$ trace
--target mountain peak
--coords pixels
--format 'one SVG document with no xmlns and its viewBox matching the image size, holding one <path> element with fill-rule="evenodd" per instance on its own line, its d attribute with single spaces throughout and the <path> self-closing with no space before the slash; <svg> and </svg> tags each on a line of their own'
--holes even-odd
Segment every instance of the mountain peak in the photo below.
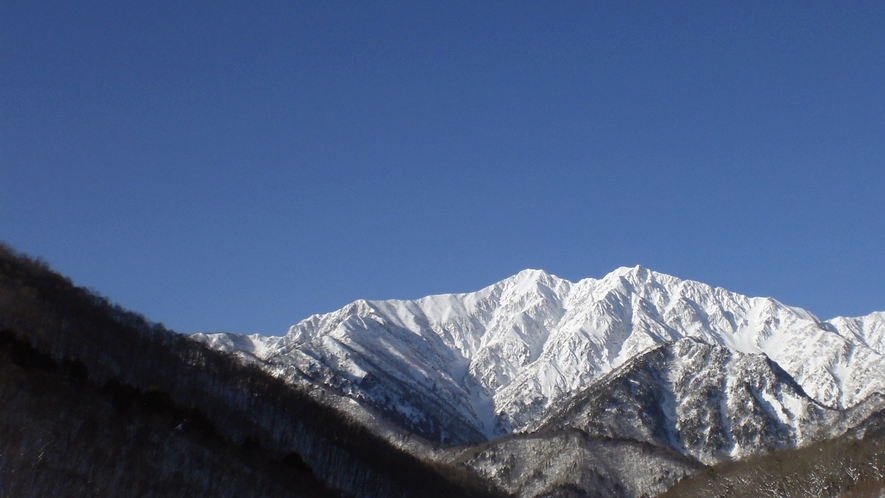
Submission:
<svg viewBox="0 0 885 498">
<path fill-rule="evenodd" d="M 636 266 L 630 267 L 620 267 L 608 274 L 608 276 L 619 278 L 627 278 L 631 280 L 640 281 L 648 279 L 648 277 L 656 272 L 649 270 L 641 265 L 637 264 Z"/>
<path fill-rule="evenodd" d="M 539 280 L 543 278 L 551 276 L 551 275 L 542 269 L 529 269 L 531 268 L 522 270 L 515 275 L 518 279 L 523 280 L 529 279 L 534 280 Z"/>
<path fill-rule="evenodd" d="M 539 285 L 554 287 L 566 282 L 566 281 L 541 269 L 526 269 L 501 282 L 506 285 L 511 286 L 519 293 L 522 291 L 535 288 Z"/>
<path fill-rule="evenodd" d="M 640 265 L 632 267 L 620 267 L 606 275 L 599 281 L 605 288 L 614 289 L 618 289 L 625 294 L 642 293 L 642 289 L 655 282 L 662 283 L 667 286 L 681 282 L 678 278 L 652 271 Z"/>
</svg>

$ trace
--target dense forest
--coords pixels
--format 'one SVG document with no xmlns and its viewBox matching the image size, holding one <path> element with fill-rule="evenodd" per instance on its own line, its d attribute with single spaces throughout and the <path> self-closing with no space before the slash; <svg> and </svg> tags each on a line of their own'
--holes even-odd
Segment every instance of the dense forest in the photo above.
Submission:
<svg viewBox="0 0 885 498">
<path fill-rule="evenodd" d="M 0 245 L 0 496 L 488 496 L 501 494 L 476 476 L 463 469 L 420 461 L 397 449 L 338 412 L 319 403 L 280 380 L 190 340 L 117 305 L 52 271 L 45 262 L 18 253 L 6 245 Z"/>
</svg>

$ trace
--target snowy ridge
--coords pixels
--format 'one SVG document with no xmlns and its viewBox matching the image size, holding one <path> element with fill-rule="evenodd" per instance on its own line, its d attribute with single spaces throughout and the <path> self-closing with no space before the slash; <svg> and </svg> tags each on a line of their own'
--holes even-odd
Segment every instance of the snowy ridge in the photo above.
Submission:
<svg viewBox="0 0 885 498">
<path fill-rule="evenodd" d="M 861 318 L 837 318 L 826 322 L 801 309 L 787 306 L 769 298 L 750 298 L 698 282 L 683 280 L 639 267 L 618 269 L 600 279 L 587 279 L 573 283 L 538 270 L 527 270 L 474 293 L 437 295 L 415 300 L 357 301 L 337 311 L 304 319 L 281 337 L 196 334 L 194 338 L 257 363 L 292 382 L 325 386 L 375 409 L 396 423 L 431 440 L 455 443 L 480 441 L 504 434 L 529 430 L 538 417 L 568 403 L 607 373 L 654 348 L 688 337 L 742 355 L 765 354 L 796 381 L 804 393 L 823 408 L 846 409 L 885 389 L 885 313 L 875 313 Z"/>
</svg>

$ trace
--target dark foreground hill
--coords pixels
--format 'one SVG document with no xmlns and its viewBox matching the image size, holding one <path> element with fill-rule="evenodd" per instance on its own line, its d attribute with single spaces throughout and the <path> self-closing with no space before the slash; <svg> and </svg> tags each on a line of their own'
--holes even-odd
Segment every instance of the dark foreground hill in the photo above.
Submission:
<svg viewBox="0 0 885 498">
<path fill-rule="evenodd" d="M 129 312 L 51 271 L 46 264 L 0 246 L 0 496 L 441 496 L 486 496 L 495 493 L 477 477 L 461 469 L 423 462 L 399 450 L 352 421 L 278 380 Z"/>
<path fill-rule="evenodd" d="M 101 386 L 89 382 L 84 364 L 76 361 L 57 361 L 7 330 L 0 333 L 0 439 L 2 446 L 0 461 L 0 496 L 222 496 L 335 496 L 311 472 L 304 462 L 295 456 L 275 458 L 250 441 L 237 444 L 222 439 L 214 426 L 199 410 L 183 408 L 162 391 L 143 391 L 111 381 Z"/>
</svg>

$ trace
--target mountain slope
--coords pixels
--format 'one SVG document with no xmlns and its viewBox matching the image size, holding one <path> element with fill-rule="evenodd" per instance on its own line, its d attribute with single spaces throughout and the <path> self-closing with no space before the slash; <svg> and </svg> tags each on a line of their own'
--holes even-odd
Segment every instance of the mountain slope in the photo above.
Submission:
<svg viewBox="0 0 885 498">
<path fill-rule="evenodd" d="M 540 416 L 521 433 L 504 437 L 455 453 L 453 460 L 497 484 L 501 488 L 522 496 L 557 496 L 580 492 L 605 496 L 655 496 L 677 482 L 700 471 L 704 466 L 825 440 L 866 422 L 872 412 L 880 416 L 885 403 L 876 395 L 847 411 L 824 407 L 807 396 L 790 376 L 764 355 L 734 352 L 689 337 L 647 351 L 610 372 L 568 402 Z"/>
<path fill-rule="evenodd" d="M 537 422 L 539 430 L 578 428 L 590 434 L 629 438 L 662 446 L 709 464 L 809 443 L 841 434 L 885 406 L 880 396 L 873 396 L 849 410 L 838 410 L 826 407 L 810 398 L 792 378 L 765 355 L 733 352 L 724 347 L 710 345 L 693 338 L 684 338 L 639 356 L 608 374 L 582 393 Z"/>
<path fill-rule="evenodd" d="M 691 478 L 682 481 L 663 494 L 662 498 L 683 498 L 721 496 L 757 498 L 792 496 L 830 498 L 828 497 L 858 498 L 879 497 L 885 495 L 885 414 L 880 412 L 861 423 L 859 427 L 838 438 L 820 442 L 801 448 L 783 450 L 738 461 L 715 465 Z"/>
<path fill-rule="evenodd" d="M 696 474 L 704 468 L 699 462 L 669 449 L 630 439 L 592 436 L 580 430 L 567 429 L 505 436 L 469 449 L 457 456 L 456 463 L 495 483 L 508 492 L 518 496 L 629 496 L 633 497 L 654 496 L 668 489 L 677 481 Z"/>
</svg>

